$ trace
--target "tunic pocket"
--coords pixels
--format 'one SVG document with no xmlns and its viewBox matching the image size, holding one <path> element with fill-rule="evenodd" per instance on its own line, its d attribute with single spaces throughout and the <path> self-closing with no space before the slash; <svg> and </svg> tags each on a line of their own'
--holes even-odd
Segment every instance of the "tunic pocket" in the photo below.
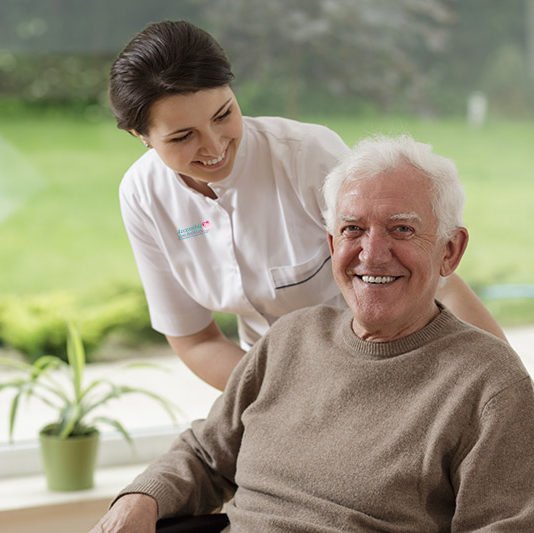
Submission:
<svg viewBox="0 0 534 533">
<path fill-rule="evenodd" d="M 271 278 L 274 284 L 275 290 L 280 290 L 306 283 L 316 276 L 320 274 L 321 270 L 328 267 L 330 262 L 331 257 L 328 249 L 321 249 L 309 260 L 300 264 L 288 266 L 274 267 L 270 269 Z"/>
<path fill-rule="evenodd" d="M 279 316 L 293 310 L 322 303 L 329 303 L 340 293 L 334 281 L 332 273 L 330 252 L 328 246 L 322 246 L 312 258 L 302 263 L 295 265 L 276 267 L 270 268 L 270 275 L 274 290 L 274 300 L 272 304 L 272 311 Z"/>
</svg>

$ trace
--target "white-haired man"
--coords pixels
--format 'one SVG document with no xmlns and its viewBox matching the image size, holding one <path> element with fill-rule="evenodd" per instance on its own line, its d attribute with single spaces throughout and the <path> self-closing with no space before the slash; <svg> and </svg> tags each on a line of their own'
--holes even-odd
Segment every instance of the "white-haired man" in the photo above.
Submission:
<svg viewBox="0 0 534 533">
<path fill-rule="evenodd" d="M 334 275 L 350 309 L 344 311 L 326 306 L 308 308 L 281 318 L 241 361 L 206 420 L 193 423 L 169 451 L 127 487 L 95 531 L 131 531 L 152 531 L 157 516 L 208 513 L 228 500 L 229 531 L 310 532 L 367 531 L 410 532 L 471 531 L 534 532 L 534 392 L 531 378 L 508 344 L 455 318 L 434 297 L 439 280 L 455 271 L 469 239 L 462 223 L 463 194 L 453 163 L 431 152 L 431 148 L 408 137 L 366 139 L 328 176 L 324 189 L 327 206 L 325 213 Z M 146 529 L 138 529 L 140 516 L 145 518 Z"/>
</svg>

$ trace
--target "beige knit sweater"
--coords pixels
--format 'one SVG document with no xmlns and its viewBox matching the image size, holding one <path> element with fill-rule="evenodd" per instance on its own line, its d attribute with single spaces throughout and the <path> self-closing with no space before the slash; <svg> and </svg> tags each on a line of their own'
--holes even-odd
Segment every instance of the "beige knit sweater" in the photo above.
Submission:
<svg viewBox="0 0 534 533">
<path fill-rule="evenodd" d="M 407 532 L 483 531 L 520 533 L 534 531 L 534 394 L 531 380 L 516 354 L 507 344 L 460 321 L 444 309 L 427 327 L 405 338 L 389 343 L 366 343 L 352 333 L 350 312 L 322 306 L 298 311 L 280 319 L 238 365 L 224 394 L 215 404 L 206 421 L 198 421 L 176 441 L 172 448 L 122 492 L 143 492 L 156 497 L 160 515 L 208 513 L 232 497 L 226 507 L 232 532 L 336 532 L 340 531 Z"/>
</svg>

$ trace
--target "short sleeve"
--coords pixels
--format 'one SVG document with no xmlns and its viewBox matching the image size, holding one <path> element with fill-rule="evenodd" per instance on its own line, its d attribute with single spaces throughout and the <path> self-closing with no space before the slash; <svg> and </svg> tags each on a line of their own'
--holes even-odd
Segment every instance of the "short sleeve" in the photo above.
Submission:
<svg viewBox="0 0 534 533">
<path fill-rule="evenodd" d="M 199 304 L 191 298 L 173 275 L 169 263 L 157 242 L 157 234 L 152 220 L 137 199 L 135 193 L 131 190 L 127 181 L 123 180 L 119 192 L 120 204 L 123 221 L 133 252 L 146 297 L 148 305 L 152 327 L 161 333 L 172 336 L 181 336 L 193 334 L 207 327 L 213 319 L 213 313 Z"/>
<path fill-rule="evenodd" d="M 304 203 L 306 210 L 323 224 L 322 213 L 324 209 L 324 203 L 322 188 L 325 178 L 328 174 L 343 158 L 350 150 L 338 134 L 326 127 L 319 125 L 308 125 L 309 131 L 304 137 L 299 152 L 295 170 L 298 193 Z"/>
</svg>

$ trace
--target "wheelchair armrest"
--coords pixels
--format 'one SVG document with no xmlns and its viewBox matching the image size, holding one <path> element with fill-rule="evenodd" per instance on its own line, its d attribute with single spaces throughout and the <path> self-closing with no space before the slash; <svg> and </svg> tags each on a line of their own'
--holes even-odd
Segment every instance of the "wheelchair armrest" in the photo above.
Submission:
<svg viewBox="0 0 534 533">
<path fill-rule="evenodd" d="M 174 517 L 158 520 L 156 527 L 156 533 L 216 533 L 222 531 L 229 523 L 227 515 L 223 513 L 194 516 Z"/>
</svg>

